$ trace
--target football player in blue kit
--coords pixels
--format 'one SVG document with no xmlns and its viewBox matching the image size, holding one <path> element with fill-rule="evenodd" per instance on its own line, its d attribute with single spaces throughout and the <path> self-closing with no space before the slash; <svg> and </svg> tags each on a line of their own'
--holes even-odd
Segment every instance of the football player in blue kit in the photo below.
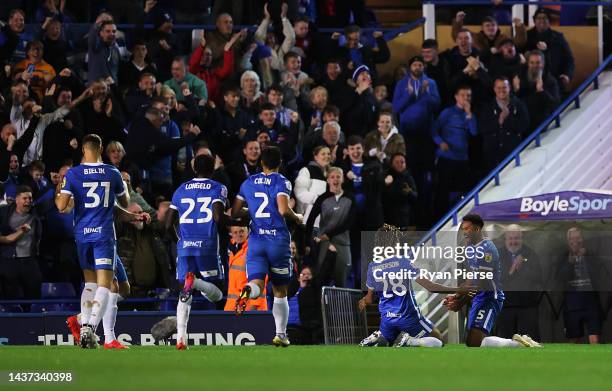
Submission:
<svg viewBox="0 0 612 391">
<path fill-rule="evenodd" d="M 471 301 L 467 322 L 467 331 L 466 346 L 471 347 L 540 347 L 542 346 L 527 335 L 514 334 L 512 339 L 490 336 L 496 319 L 502 309 L 504 298 L 501 283 L 501 267 L 498 251 L 494 243 L 483 235 L 484 220 L 476 214 L 469 214 L 463 217 L 460 229 L 463 235 L 466 247 L 465 251 L 468 269 L 472 272 L 492 272 L 492 279 L 484 279 L 470 280 L 480 288 Z M 471 295 L 460 293 L 445 298 L 445 305 L 449 310 L 457 311 L 469 302 Z"/>
<path fill-rule="evenodd" d="M 216 302 L 222 299 L 223 294 L 215 284 L 219 284 L 223 279 L 223 270 L 219 253 L 219 246 L 218 229 L 220 225 L 231 225 L 230 219 L 224 212 L 227 201 L 227 188 L 219 182 L 210 179 L 214 171 L 214 159 L 207 155 L 199 155 L 193 161 L 193 168 L 197 177 L 180 185 L 175 192 L 166 219 L 166 228 L 169 230 L 178 225 L 177 262 L 177 279 L 183 286 L 177 307 L 177 350 L 187 350 L 187 326 L 192 300 L 192 289 L 199 290 L 210 302 Z"/>
<path fill-rule="evenodd" d="M 100 137 L 94 134 L 88 134 L 82 140 L 83 160 L 80 165 L 70 168 L 58 189 L 55 201 L 57 209 L 62 213 L 68 213 L 73 207 L 75 212 L 74 219 L 75 236 L 79 260 L 84 276 L 85 285 L 81 297 L 81 315 L 80 344 L 82 348 L 97 348 L 96 329 L 106 311 L 114 275 L 116 252 L 116 241 L 113 220 L 113 210 L 116 200 L 121 208 L 128 208 L 128 196 L 120 173 L 114 166 L 102 163 L 101 155 L 102 143 Z M 141 220 L 140 215 L 134 215 L 134 220 Z"/>
<path fill-rule="evenodd" d="M 366 283 L 368 290 L 367 294 L 359 301 L 359 308 L 363 311 L 367 305 L 372 303 L 374 292 L 380 297 L 379 310 L 381 317 L 380 329 L 360 343 L 361 346 L 387 346 L 391 344 L 396 347 L 443 347 L 441 334 L 428 318 L 422 314 L 417 303 L 412 284 L 413 280 L 431 292 L 468 292 L 475 287 L 463 286 L 458 288 L 448 287 L 419 277 L 419 269 L 414 266 L 410 259 L 404 258 L 393 257 L 379 261 L 369 262 Z M 376 234 L 376 246 L 391 247 L 402 241 L 402 235 L 398 228 L 385 224 Z"/>
<path fill-rule="evenodd" d="M 117 303 L 129 296 L 131 288 L 127 276 L 125 269 L 121 260 L 118 255 L 115 261 L 115 268 L 114 272 L 115 276 L 111 288 L 111 292 L 105 313 L 102 321 L 105 339 L 104 340 L 104 349 L 127 349 L 128 347 L 117 340 L 114 329 L 118 310 Z M 67 317 L 66 323 L 73 336 L 76 345 L 80 344 L 81 313 Z"/>
<path fill-rule="evenodd" d="M 248 212 L 251 222 L 246 264 L 248 283 L 242 290 L 236 305 L 236 313 L 241 314 L 245 309 L 248 300 L 258 298 L 263 290 L 265 277 L 269 274 L 273 287 L 274 300 L 272 311 L 276 328 L 276 335 L 272 341 L 274 345 L 285 347 L 291 345 L 286 333 L 289 310 L 287 298 L 287 288 L 291 275 L 292 267 L 290 246 L 291 238 L 285 217 L 299 224 L 303 223 L 303 216 L 295 213 L 289 205 L 292 188 L 290 181 L 278 172 L 281 162 L 281 153 L 279 147 L 269 146 L 262 151 L 261 158 L 262 172 L 251 176 L 243 182 L 232 207 L 232 217 L 237 218 L 244 214 L 243 206 L 248 204 Z"/>
</svg>

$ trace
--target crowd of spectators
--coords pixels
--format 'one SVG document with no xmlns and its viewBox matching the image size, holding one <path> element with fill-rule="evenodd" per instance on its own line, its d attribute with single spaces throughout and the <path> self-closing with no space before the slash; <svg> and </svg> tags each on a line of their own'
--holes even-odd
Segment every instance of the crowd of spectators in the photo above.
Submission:
<svg viewBox="0 0 612 391">
<path fill-rule="evenodd" d="M 296 276 L 303 272 L 322 284 L 360 287 L 360 231 L 375 230 L 387 222 L 403 229 L 427 229 L 476 181 L 494 167 L 556 107 L 573 77 L 573 56 L 562 34 L 551 29 L 547 10 L 535 12 L 535 27 L 528 30 L 516 19 L 516 37 L 503 36 L 494 17 L 486 17 L 478 34 L 463 27 L 464 12 L 458 13 L 452 25 L 456 46 L 441 53 L 435 40 L 424 40 L 421 54 L 398 66 L 389 85 L 383 82 L 375 67 L 390 60 L 390 51 L 381 31 L 363 31 L 363 1 L 337 1 L 262 2 L 216 1 L 211 8 L 215 25 L 193 39 L 174 30 L 174 22 L 203 23 L 211 10 L 195 6 L 207 2 L 109 1 L 89 13 L 93 22 L 80 43 L 66 40 L 66 32 L 76 20 L 64 1 L 48 0 L 32 14 L 13 8 L 0 31 L 0 178 L 4 183 L 2 191 L 0 251 L 0 298 L 38 297 L 36 286 L 41 281 L 72 281 L 78 289 L 80 284 L 70 216 L 60 215 L 53 205 L 53 190 L 68 168 L 81 162 L 81 136 L 95 132 L 104 142 L 106 162 L 119 168 L 128 186 L 133 210 L 150 212 L 152 223 L 117 223 L 118 250 L 136 294 L 146 295 L 157 287 L 173 287 L 174 251 L 162 224 L 174 188 L 192 176 L 191 158 L 205 153 L 216 158 L 214 178 L 227 186 L 231 200 L 246 177 L 260 171 L 258 159 L 266 145 L 279 145 L 283 158 L 282 173 L 295 184 L 292 203 L 308 224 L 304 227 L 292 227 Z M 248 232 L 221 232 L 222 258 L 239 267 L 236 257 L 248 241 Z M 318 32 L 318 27 L 345 24 L 349 26 L 328 36 Z M 234 23 L 258 23 L 255 31 L 234 30 Z M 295 281 L 296 293 L 309 284 L 302 277 Z M 133 29 L 118 30 L 119 22 L 134 23 Z"/>
</svg>

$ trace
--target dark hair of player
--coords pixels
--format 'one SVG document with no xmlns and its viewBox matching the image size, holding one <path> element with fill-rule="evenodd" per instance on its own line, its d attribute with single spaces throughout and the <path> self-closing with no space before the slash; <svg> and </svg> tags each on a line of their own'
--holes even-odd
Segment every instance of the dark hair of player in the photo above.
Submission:
<svg viewBox="0 0 612 391">
<path fill-rule="evenodd" d="M 281 152 L 279 148 L 275 146 L 269 146 L 264 148 L 261 154 L 261 159 L 262 165 L 266 167 L 267 169 L 274 170 L 280 167 L 281 161 Z"/>
<path fill-rule="evenodd" d="M 482 217 L 477 214 L 468 214 L 464 216 L 462 220 L 465 221 L 469 222 L 481 229 L 483 228 L 484 224 Z"/>
<path fill-rule="evenodd" d="M 375 246 L 380 247 L 394 247 L 398 243 L 402 243 L 402 233 L 398 227 L 385 223 L 382 227 L 378 229 L 375 235 Z"/>
<path fill-rule="evenodd" d="M 215 162 L 214 158 L 208 155 L 198 155 L 194 160 L 194 171 L 198 177 L 202 177 L 207 178 L 213 175 Z"/>
<path fill-rule="evenodd" d="M 98 135 L 94 134 L 88 134 L 83 137 L 82 144 L 83 147 L 89 149 L 100 151 L 102 150 L 102 141 L 100 137 Z"/>
<path fill-rule="evenodd" d="M 28 193 L 26 192 L 32 193 L 32 189 L 29 186 L 25 185 L 20 185 L 18 186 L 17 186 L 15 195 L 16 197 L 23 193 Z"/>
</svg>

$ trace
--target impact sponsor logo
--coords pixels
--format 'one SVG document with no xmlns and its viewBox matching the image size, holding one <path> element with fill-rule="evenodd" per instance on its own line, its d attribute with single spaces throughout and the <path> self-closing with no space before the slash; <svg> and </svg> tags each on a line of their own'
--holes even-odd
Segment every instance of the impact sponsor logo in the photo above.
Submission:
<svg viewBox="0 0 612 391">
<path fill-rule="evenodd" d="M 95 233 L 100 234 L 102 233 L 102 228 L 101 226 L 99 227 L 85 227 L 83 230 L 84 235 Z"/>
<path fill-rule="evenodd" d="M 186 240 L 184 241 L 183 242 L 183 248 L 195 247 L 200 248 L 202 247 L 203 240 L 196 241 L 192 241 Z"/>
<path fill-rule="evenodd" d="M 244 346 L 256 345 L 255 337 L 250 333 L 244 331 L 239 333 L 188 333 L 188 344 L 191 346 L 197 346 L 204 345 L 208 346 L 235 345 L 246 345 Z M 118 335 L 117 340 L 126 345 L 135 345 L 148 346 L 157 345 L 151 334 L 136 334 L 135 338 L 129 334 L 126 333 Z M 47 334 L 38 336 L 38 341 L 46 346 L 59 345 L 74 345 L 73 335 L 64 334 Z M 171 343 L 176 343 L 176 333 L 171 338 Z M 5 343 L 8 344 L 8 338 Z M 163 345 L 165 343 L 159 342 Z"/>
<path fill-rule="evenodd" d="M 277 230 L 275 229 L 269 229 L 259 228 L 258 230 L 258 234 L 261 235 L 267 235 L 276 236 L 277 234 Z"/>
<path fill-rule="evenodd" d="M 568 199 L 564 199 L 557 195 L 554 199 L 546 200 L 535 200 L 531 197 L 525 197 L 521 199 L 520 213 L 535 213 L 545 217 L 551 213 L 558 213 L 571 212 L 580 215 L 586 212 L 595 211 L 606 210 L 612 202 L 612 198 L 604 198 L 584 199 L 579 196 L 573 196 Z"/>
</svg>

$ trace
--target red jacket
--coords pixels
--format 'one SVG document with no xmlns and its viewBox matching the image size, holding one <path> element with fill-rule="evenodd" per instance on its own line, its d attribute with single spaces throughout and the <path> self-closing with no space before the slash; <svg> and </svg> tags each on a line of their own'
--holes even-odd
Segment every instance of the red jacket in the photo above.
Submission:
<svg viewBox="0 0 612 391">
<path fill-rule="evenodd" d="M 207 68 L 201 65 L 200 62 L 204 48 L 199 44 L 192 54 L 189 63 L 189 70 L 190 72 L 206 82 L 209 98 L 219 107 L 223 102 L 220 86 L 223 81 L 230 76 L 234 68 L 234 56 L 232 50 L 224 51 L 223 65 L 216 68 Z"/>
</svg>

